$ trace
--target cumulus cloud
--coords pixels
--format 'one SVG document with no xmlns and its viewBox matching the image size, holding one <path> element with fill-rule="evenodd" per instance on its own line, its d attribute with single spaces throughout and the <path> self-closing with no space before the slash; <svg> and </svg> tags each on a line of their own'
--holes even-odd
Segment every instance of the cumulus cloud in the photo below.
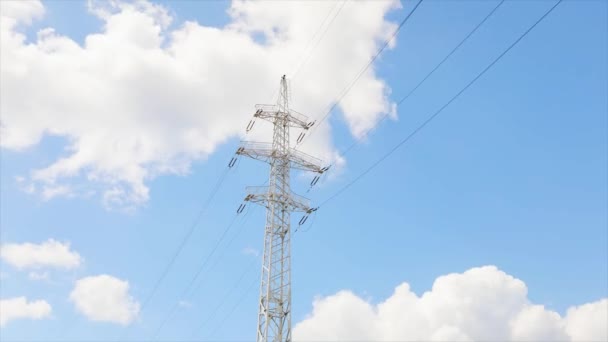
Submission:
<svg viewBox="0 0 608 342">
<path fill-rule="evenodd" d="M 140 0 L 133 2 L 90 2 L 90 13 L 102 20 L 103 26 L 99 32 L 89 34 L 82 45 L 48 27 L 39 31 L 35 40 L 29 42 L 23 32 L 31 22 L 45 14 L 41 2 L 1 1 L 1 104 L 2 120 L 0 127 L 3 148 L 20 151 L 39 144 L 43 136 L 60 136 L 68 140 L 65 154 L 46 167 L 34 170 L 26 177 L 27 189 L 48 199 L 59 196 L 71 196 L 96 191 L 107 207 L 134 208 L 149 200 L 147 181 L 162 174 L 187 174 L 192 161 L 205 158 L 228 139 L 242 136 L 244 127 L 251 117 L 254 104 L 275 101 L 268 96 L 278 88 L 279 77 L 292 69 L 307 52 L 307 43 L 335 3 L 302 1 L 270 2 L 233 1 L 228 11 L 229 23 L 223 27 L 208 27 L 192 21 L 172 24 L 173 18 L 164 6 Z M 293 82 L 293 105 L 296 110 L 317 118 L 369 60 L 379 45 L 390 36 L 396 25 L 384 18 L 388 12 L 400 6 L 398 1 L 347 2 Z M 360 135 L 383 115 L 395 109 L 388 97 L 390 89 L 376 74 L 373 67 L 364 73 L 350 93 L 340 104 L 346 123 L 354 135 Z M 326 123 L 316 129 L 314 139 L 308 139 L 302 148 L 329 161 L 341 159 L 332 146 L 330 126 Z M 268 127 L 257 130 L 250 139 L 268 140 Z"/>
<path fill-rule="evenodd" d="M 78 267 L 82 262 L 81 256 L 76 252 L 70 249 L 70 243 L 63 243 L 50 239 L 45 242 L 38 244 L 28 242 L 19 244 L 15 243 L 4 244 L 0 246 L 0 258 L 5 262 L 19 269 L 36 269 L 47 268 L 72 269 Z"/>
<path fill-rule="evenodd" d="M 129 282 L 107 275 L 99 275 L 86 277 L 78 280 L 69 297 L 74 304 L 77 310 L 89 319 L 93 321 L 99 321 L 115 323 L 123 325 L 128 325 L 137 317 L 140 309 L 140 305 L 129 293 Z"/>
<path fill-rule="evenodd" d="M 28 301 L 26 297 L 16 297 L 14 298 L 4 299 L 0 300 L 0 326 L 3 326 L 10 321 L 18 319 L 31 319 L 38 320 L 51 316 L 52 309 L 48 302 L 42 300 L 32 301 Z"/>
<path fill-rule="evenodd" d="M 412 292 L 407 282 L 399 285 L 391 296 L 382 302 L 375 304 L 356 295 L 350 291 L 343 291 L 314 301 L 312 313 L 294 327 L 294 340 L 311 341 L 346 341 L 350 340 L 389 341 L 602 341 L 608 340 L 608 298 L 577 307 L 570 308 L 564 318 L 556 312 L 530 302 L 527 296 L 527 288 L 524 282 L 509 275 L 492 266 L 471 269 L 461 274 L 449 274 L 436 279 L 431 290 L 419 296 Z"/>
</svg>

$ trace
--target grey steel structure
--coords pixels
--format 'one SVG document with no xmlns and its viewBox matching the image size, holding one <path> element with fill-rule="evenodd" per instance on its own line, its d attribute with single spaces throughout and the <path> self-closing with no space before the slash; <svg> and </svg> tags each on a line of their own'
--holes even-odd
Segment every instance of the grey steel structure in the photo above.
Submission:
<svg viewBox="0 0 608 342">
<path fill-rule="evenodd" d="M 309 206 L 308 200 L 293 193 L 290 188 L 290 172 L 292 168 L 310 171 L 321 174 L 328 169 L 320 166 L 321 161 L 290 147 L 290 128 L 298 128 L 304 130 L 300 133 L 299 142 L 304 136 L 304 132 L 313 126 L 314 122 L 308 122 L 305 116 L 290 109 L 288 87 L 285 75 L 281 79 L 281 88 L 277 105 L 257 105 L 254 117 L 246 129 L 252 129 L 256 117 L 273 123 L 273 143 L 243 142 L 237 151 L 237 155 L 244 155 L 270 164 L 269 186 L 263 187 L 249 187 L 245 201 L 261 204 L 267 208 L 264 242 L 264 250 L 261 274 L 257 335 L 257 342 L 277 341 L 291 341 L 291 244 L 290 213 L 298 211 L 310 214 L 314 209 Z"/>
</svg>

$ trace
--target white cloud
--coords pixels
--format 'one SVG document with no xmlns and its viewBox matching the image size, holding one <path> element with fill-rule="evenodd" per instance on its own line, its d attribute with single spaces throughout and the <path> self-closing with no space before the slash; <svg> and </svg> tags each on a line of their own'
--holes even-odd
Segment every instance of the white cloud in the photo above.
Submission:
<svg viewBox="0 0 608 342">
<path fill-rule="evenodd" d="M 431 290 L 419 296 L 412 292 L 407 282 L 399 285 L 391 296 L 381 303 L 374 304 L 348 291 L 341 291 L 333 295 L 314 300 L 312 313 L 294 327 L 294 340 L 319 341 L 371 340 L 376 341 L 583 341 L 608 341 L 608 298 L 569 309 L 565 317 L 540 305 L 531 304 L 527 296 L 527 287 L 523 282 L 491 266 L 470 269 L 462 274 L 449 274 L 436 279 Z"/>
<path fill-rule="evenodd" d="M 14 298 L 4 299 L 0 300 L 0 326 L 3 326 L 10 321 L 18 319 L 33 319 L 38 320 L 51 316 L 52 309 L 49 303 L 43 300 L 31 301 L 29 303 L 26 297 L 16 297 Z"/>
<path fill-rule="evenodd" d="M 15 243 L 4 244 L 0 246 L 0 256 L 3 261 L 19 269 L 34 269 L 49 268 L 72 269 L 78 267 L 82 262 L 81 256 L 76 252 L 70 249 L 70 243 L 63 243 L 50 239 L 40 244 L 28 243 L 17 244 Z"/>
<path fill-rule="evenodd" d="M 45 271 L 46 272 L 37 272 L 33 271 L 28 274 L 28 278 L 34 280 L 40 281 L 44 280 L 48 280 L 50 275 L 49 276 L 49 272 Z"/>
<path fill-rule="evenodd" d="M 164 7 L 144 1 L 129 3 L 119 1 L 91 3 L 89 11 L 103 20 L 103 30 L 87 35 L 83 46 L 49 28 L 39 31 L 36 41 L 28 42 L 22 32 L 24 26 L 43 14 L 44 8 L 36 1 L 21 6 L 16 1 L 1 1 L 1 59 L 2 122 L 0 128 L 4 149 L 21 150 L 38 144 L 45 135 L 64 136 L 68 142 L 66 154 L 45 168 L 33 170 L 26 180 L 35 186 L 23 187 L 49 198 L 96 189 L 108 207 L 134 208 L 149 199 L 147 181 L 161 174 L 186 174 L 193 160 L 203 159 L 228 139 L 241 136 L 254 110 L 253 104 L 275 101 L 267 97 L 278 88 L 279 77 L 298 64 L 311 37 L 334 3 L 305 1 L 265 2 L 233 1 L 229 10 L 230 23 L 224 27 L 208 27 L 195 22 L 180 23 L 174 28 L 168 28 L 173 18 Z M 385 14 L 400 5 L 395 1 L 347 2 L 293 83 L 293 103 L 295 109 L 313 118 L 321 116 L 331 102 L 354 77 L 396 26 L 385 19 Z M 395 110 L 388 98 L 389 87 L 376 76 L 373 66 L 361 78 L 340 106 L 353 134 L 358 135 L 377 121 L 382 114 Z M 329 124 L 318 126 L 314 139 L 308 139 L 302 148 L 327 160 L 341 160 L 332 146 Z M 249 139 L 269 140 L 268 127 L 257 126 Z"/>
<path fill-rule="evenodd" d="M 568 310 L 566 317 L 566 331 L 571 336 L 573 341 L 608 341 L 608 298 L 597 302 L 582 305 L 577 307 L 573 307 Z"/>
<path fill-rule="evenodd" d="M 129 282 L 107 275 L 99 275 L 82 278 L 77 281 L 73 290 L 70 294 L 70 299 L 74 304 L 77 310 L 89 319 L 93 321 L 100 321 L 116 323 L 123 325 L 128 325 L 137 317 L 140 309 L 140 305 L 129 293 Z"/>
</svg>

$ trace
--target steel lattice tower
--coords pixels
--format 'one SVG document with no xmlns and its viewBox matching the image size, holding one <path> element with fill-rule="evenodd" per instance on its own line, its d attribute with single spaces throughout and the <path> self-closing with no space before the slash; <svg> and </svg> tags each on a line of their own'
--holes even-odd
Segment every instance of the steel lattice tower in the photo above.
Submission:
<svg viewBox="0 0 608 342">
<path fill-rule="evenodd" d="M 296 211 L 310 213 L 315 210 L 309 206 L 308 200 L 293 193 L 290 188 L 290 172 L 292 168 L 310 171 L 320 174 L 328 169 L 321 167 L 319 160 L 290 147 L 290 127 L 303 129 L 298 138 L 300 142 L 306 132 L 315 122 L 308 122 L 305 116 L 290 109 L 288 87 L 286 79 L 284 75 L 281 79 L 281 89 L 277 105 L 257 105 L 254 117 L 246 129 L 252 129 L 256 117 L 273 123 L 273 139 L 271 143 L 243 142 L 237 151 L 237 155 L 244 155 L 270 164 L 269 186 L 265 187 L 249 187 L 245 200 L 264 205 L 267 209 L 261 277 L 257 335 L 257 342 L 276 341 L 291 341 L 291 245 L 290 214 Z"/>
</svg>

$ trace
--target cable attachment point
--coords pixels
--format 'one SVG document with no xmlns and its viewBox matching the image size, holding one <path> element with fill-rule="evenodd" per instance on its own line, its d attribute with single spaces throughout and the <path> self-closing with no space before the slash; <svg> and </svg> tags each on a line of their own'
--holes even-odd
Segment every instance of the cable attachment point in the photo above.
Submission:
<svg viewBox="0 0 608 342">
<path fill-rule="evenodd" d="M 253 126 L 254 128 L 255 120 L 253 119 L 251 120 L 250 121 L 248 125 L 247 124 L 246 131 L 247 133 L 252 130 Z"/>
<path fill-rule="evenodd" d="M 246 206 L 246 204 L 244 203 L 242 203 L 237 210 L 237 214 L 238 214 L 242 213 Z"/>
<path fill-rule="evenodd" d="M 297 142 L 298 144 L 301 143 L 305 136 L 306 135 L 305 132 L 301 132 L 297 139 Z"/>
<path fill-rule="evenodd" d="M 304 224 L 305 224 L 306 220 L 308 219 L 309 215 L 304 215 L 306 216 L 303 216 L 299 222 L 299 224 L 300 226 Z"/>
<path fill-rule="evenodd" d="M 239 147 L 236 152 L 236 156 L 231 159 L 228 165 L 229 168 L 231 168 L 235 165 L 238 158 L 238 155 L 240 155 L 244 153 L 245 149 L 244 147 Z"/>
<path fill-rule="evenodd" d="M 263 111 L 262 109 L 258 109 L 254 114 L 254 117 L 259 117 L 259 116 Z"/>
<path fill-rule="evenodd" d="M 317 211 L 318 207 L 314 208 L 311 208 L 306 211 L 306 215 L 305 215 L 300 219 L 299 224 L 300 226 L 305 224 L 310 214 Z"/>
</svg>

